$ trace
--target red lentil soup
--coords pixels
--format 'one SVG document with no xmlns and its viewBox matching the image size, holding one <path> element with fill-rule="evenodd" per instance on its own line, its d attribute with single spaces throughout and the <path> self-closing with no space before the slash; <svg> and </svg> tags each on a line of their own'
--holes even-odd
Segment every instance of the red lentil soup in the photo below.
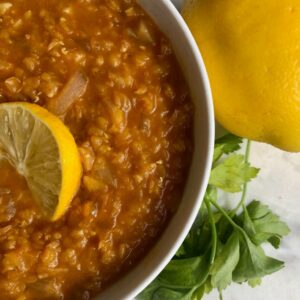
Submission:
<svg viewBox="0 0 300 300">
<path fill-rule="evenodd" d="M 55 222 L 45 220 L 33 200 L 24 179 L 5 161 L 0 160 L 0 299 L 89 299 L 124 274 L 146 254 L 178 207 L 183 190 L 192 154 L 193 108 L 183 76 L 168 40 L 134 0 L 11 0 L 0 2 L 0 102 L 17 101 L 33 102 L 48 108 L 53 99 L 71 98 L 71 102 L 59 114 L 72 133 L 78 146 L 84 168 L 80 189 L 67 212 L 62 218 Z"/>
</svg>

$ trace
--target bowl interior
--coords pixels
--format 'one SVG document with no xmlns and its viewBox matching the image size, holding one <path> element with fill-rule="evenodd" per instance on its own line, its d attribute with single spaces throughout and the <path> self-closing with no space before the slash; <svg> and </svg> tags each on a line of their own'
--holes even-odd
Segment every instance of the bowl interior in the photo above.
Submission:
<svg viewBox="0 0 300 300">
<path fill-rule="evenodd" d="M 129 273 L 107 289 L 95 299 L 108 299 L 112 300 L 127 299 L 132 299 L 156 277 L 176 252 L 183 241 L 194 221 L 201 204 L 208 181 L 212 159 L 214 138 L 214 121 L 212 100 L 209 83 L 204 65 L 200 54 L 196 44 L 186 25 L 178 12 L 173 5 L 170 0 L 137 0 L 144 9 L 154 20 L 171 41 L 178 60 L 189 86 L 191 95 L 195 106 L 194 135 L 194 152 L 191 166 L 187 182 L 182 200 L 177 212 L 172 219 L 158 241 L 144 259 L 133 269 Z"/>
</svg>

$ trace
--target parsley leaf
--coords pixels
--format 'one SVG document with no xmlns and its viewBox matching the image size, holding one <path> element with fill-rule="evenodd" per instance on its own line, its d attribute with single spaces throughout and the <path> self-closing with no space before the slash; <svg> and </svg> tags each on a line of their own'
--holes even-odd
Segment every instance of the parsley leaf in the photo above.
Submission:
<svg viewBox="0 0 300 300">
<path fill-rule="evenodd" d="M 247 235 L 243 235 L 239 232 L 240 236 L 241 256 L 238 264 L 236 268 L 233 273 L 233 281 L 240 283 L 248 280 L 260 278 L 266 275 L 270 274 L 279 270 L 283 267 L 284 263 L 283 262 L 270 257 L 266 256 L 262 248 L 259 246 L 254 245 L 250 239 Z"/>
<path fill-rule="evenodd" d="M 239 217 L 243 219 L 243 227 L 244 229 L 247 233 L 249 237 L 254 238 L 256 235 L 257 234 L 256 229 L 252 220 L 248 212 L 248 210 L 249 209 L 245 208 L 242 214 L 243 215 Z"/>
<path fill-rule="evenodd" d="M 260 245 L 264 242 L 269 241 L 277 249 L 280 245 L 280 239 L 284 236 L 288 235 L 290 231 L 289 227 L 276 215 L 272 213 L 268 206 L 264 205 L 258 201 L 252 201 L 247 207 L 247 211 L 249 214 L 249 218 L 251 218 L 252 222 L 255 231 L 255 235 L 254 233 L 249 234 L 251 238 L 256 245 Z"/>
<path fill-rule="evenodd" d="M 225 289 L 232 281 L 232 274 L 237 265 L 239 261 L 240 256 L 239 249 L 239 234 L 235 231 L 230 237 L 227 241 L 221 252 L 219 253 L 211 270 L 211 279 L 212 285 L 220 290 Z"/>
<path fill-rule="evenodd" d="M 191 288 L 195 286 L 202 278 L 205 274 L 204 269 L 208 269 L 208 265 L 207 256 L 197 256 L 199 257 L 187 258 L 189 259 L 172 260 L 162 272 L 159 276 L 160 281 L 169 285 L 186 286 L 187 288 Z"/>
<path fill-rule="evenodd" d="M 205 254 L 206 249 L 205 245 L 209 244 L 211 239 L 211 226 L 207 217 L 207 213 L 206 206 L 202 205 L 197 217 L 191 229 L 184 242 L 179 249 L 176 254 L 176 258 L 182 258 L 193 257 Z"/>
<path fill-rule="evenodd" d="M 228 134 L 220 138 L 215 141 L 215 147 L 213 160 L 214 164 L 223 154 L 227 154 L 231 153 L 240 149 L 242 143 L 242 139 L 232 134 Z"/>
<path fill-rule="evenodd" d="M 248 285 L 252 287 L 253 288 L 260 285 L 262 283 L 262 279 L 260 278 L 257 278 L 253 279 L 249 279 L 248 281 Z"/>
<path fill-rule="evenodd" d="M 218 164 L 211 172 L 209 183 L 227 192 L 232 192 L 230 193 L 238 192 L 242 191 L 242 186 L 253 178 L 257 176 L 259 170 L 256 168 L 250 166 L 250 164 L 244 161 L 244 155 L 233 154 L 225 159 L 222 163 Z"/>
</svg>

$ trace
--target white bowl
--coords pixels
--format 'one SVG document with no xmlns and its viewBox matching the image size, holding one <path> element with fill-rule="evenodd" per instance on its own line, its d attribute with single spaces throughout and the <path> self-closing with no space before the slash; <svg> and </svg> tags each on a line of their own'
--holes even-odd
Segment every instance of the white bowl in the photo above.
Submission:
<svg viewBox="0 0 300 300">
<path fill-rule="evenodd" d="M 214 121 L 212 97 L 209 82 L 203 61 L 196 44 L 186 24 L 170 0 L 138 0 L 139 3 L 149 15 L 153 18 L 160 28 L 171 41 L 175 52 L 189 86 L 191 95 L 195 106 L 194 137 L 194 153 L 192 162 L 182 201 L 176 213 L 173 217 L 158 241 L 142 261 L 127 274 L 94 299 L 116 300 L 125 299 L 132 299 L 144 289 L 164 268 L 174 255 L 188 233 L 196 217 L 202 201 L 208 182 L 212 160 L 214 141 Z"/>
</svg>

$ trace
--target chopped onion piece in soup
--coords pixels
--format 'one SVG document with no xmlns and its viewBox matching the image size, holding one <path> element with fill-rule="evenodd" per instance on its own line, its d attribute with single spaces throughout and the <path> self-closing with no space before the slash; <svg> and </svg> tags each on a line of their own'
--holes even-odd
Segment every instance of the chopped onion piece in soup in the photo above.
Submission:
<svg viewBox="0 0 300 300">
<path fill-rule="evenodd" d="M 71 108 L 75 101 L 76 101 L 85 94 L 87 87 L 88 83 L 88 79 L 85 74 L 77 70 L 71 77 L 66 84 L 58 96 L 50 100 L 48 104 L 48 109 L 53 113 L 58 116 L 62 116 Z"/>
</svg>

